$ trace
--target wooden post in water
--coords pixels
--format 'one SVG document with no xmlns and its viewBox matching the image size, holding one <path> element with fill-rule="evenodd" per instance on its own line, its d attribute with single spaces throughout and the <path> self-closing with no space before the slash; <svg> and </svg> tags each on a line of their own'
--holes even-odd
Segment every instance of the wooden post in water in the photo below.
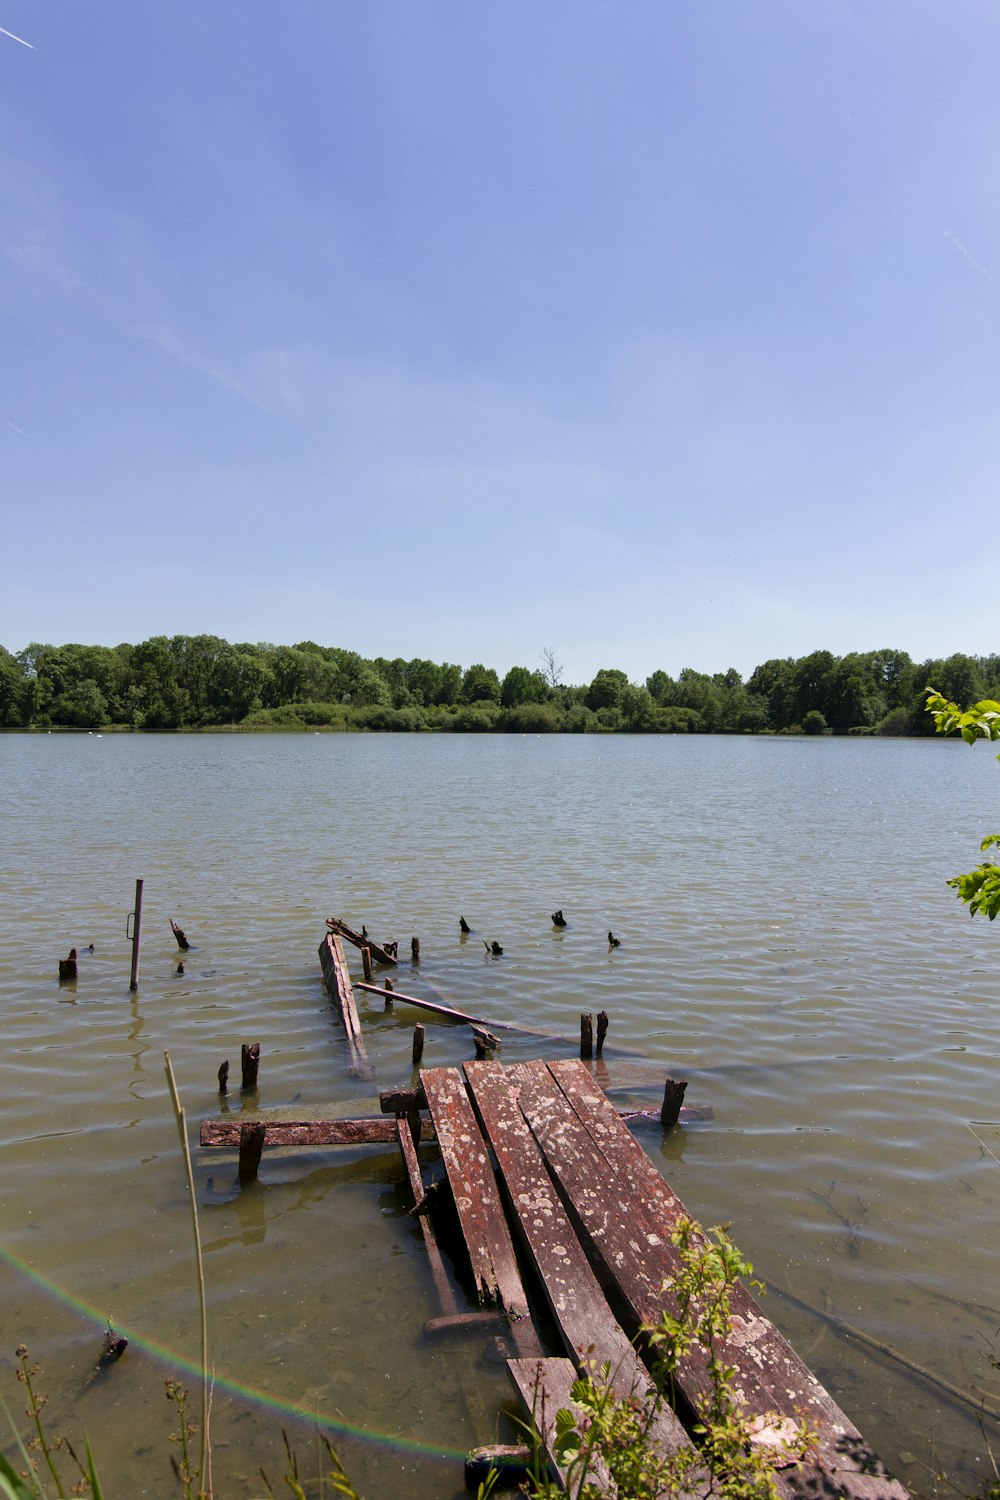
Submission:
<svg viewBox="0 0 1000 1500">
<path fill-rule="evenodd" d="M 134 910 L 131 915 L 132 923 L 131 939 L 132 943 L 132 955 L 130 981 L 130 991 L 135 992 L 138 987 L 138 979 L 140 952 L 141 921 L 144 879 L 136 879 Z"/>
<path fill-rule="evenodd" d="M 668 1077 L 665 1083 L 664 1097 L 660 1115 L 661 1123 L 664 1129 L 670 1129 L 677 1123 L 687 1086 L 687 1081 L 676 1081 Z"/>
<path fill-rule="evenodd" d="M 226 1095 L 228 1092 L 229 1062 L 227 1058 L 219 1068 L 218 1075 L 219 1091 L 220 1095 Z"/>
<path fill-rule="evenodd" d="M 424 1047 L 425 1033 L 425 1028 L 423 1024 L 417 1023 L 414 1028 L 412 1051 L 412 1061 L 414 1065 L 418 1065 L 422 1059 Z"/>
<path fill-rule="evenodd" d="M 592 1013 L 582 1013 L 580 1020 L 580 1033 L 581 1037 L 580 1050 L 580 1057 L 585 1060 L 593 1057 L 593 1018 Z"/>
<path fill-rule="evenodd" d="M 362 959 L 364 974 L 366 982 L 371 983 L 373 978 L 373 970 L 370 946 L 365 945 L 361 950 Z"/>
<path fill-rule="evenodd" d="M 393 1001 L 393 995 L 394 985 L 392 980 L 388 978 L 384 981 L 384 996 L 385 994 L 384 1007 L 385 1010 L 391 1010 Z"/>
<path fill-rule="evenodd" d="M 252 1090 L 257 1088 L 261 1043 L 257 1042 L 253 1044 L 242 1044 L 241 1054 L 242 1068 L 242 1089 L 246 1091 Z"/>
<path fill-rule="evenodd" d="M 411 938 L 411 954 L 413 963 L 418 963 L 420 959 L 420 939 L 415 936 Z"/>
<path fill-rule="evenodd" d="M 258 1169 L 265 1138 L 266 1126 L 264 1122 L 255 1122 L 241 1126 L 240 1134 L 238 1174 L 241 1183 L 257 1176 Z"/>
<path fill-rule="evenodd" d="M 602 1054 L 605 1039 L 609 1026 L 609 1020 L 608 1013 L 603 1010 L 597 1015 L 597 1030 L 596 1055 L 600 1058 Z"/>
</svg>

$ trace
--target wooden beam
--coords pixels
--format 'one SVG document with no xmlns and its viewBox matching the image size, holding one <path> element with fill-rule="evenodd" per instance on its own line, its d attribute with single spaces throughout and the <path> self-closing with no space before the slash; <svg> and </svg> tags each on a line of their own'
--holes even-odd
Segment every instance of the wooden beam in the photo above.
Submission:
<svg viewBox="0 0 1000 1500">
<path fill-rule="evenodd" d="M 639 1322 L 654 1323 L 670 1302 L 661 1285 L 679 1270 L 679 1257 L 671 1237 L 680 1217 L 691 1217 L 639 1145 L 622 1126 L 612 1105 L 580 1064 L 571 1061 L 521 1066 L 521 1103 L 549 1162 L 606 1265 L 612 1259 L 615 1279 Z M 806 1419 L 817 1431 L 817 1441 L 798 1470 L 774 1475 L 780 1493 L 788 1497 L 835 1491 L 846 1500 L 907 1500 L 907 1491 L 891 1475 L 850 1420 L 769 1320 L 746 1288 L 739 1282 L 731 1292 L 732 1334 L 719 1348 L 747 1413 Z M 707 1373 L 696 1348 L 680 1368 L 678 1383 L 692 1401 L 706 1389 Z M 552 1086 L 541 1081 L 529 1087 L 522 1079 L 544 1068 L 564 1095 L 581 1127 L 578 1131 L 561 1116 Z M 627 1232 L 614 1222 L 622 1212 L 607 1213 L 606 1200 L 627 1204 Z M 597 1177 L 605 1184 L 599 1196 L 588 1187 Z"/>
<path fill-rule="evenodd" d="M 518 1226 L 546 1292 L 546 1297 L 568 1355 L 585 1374 L 607 1363 L 614 1391 L 626 1399 L 652 1391 L 655 1384 L 613 1314 L 561 1202 L 538 1147 L 512 1093 L 502 1066 L 494 1062 L 467 1063 L 464 1068 L 479 1119 L 497 1157 L 508 1192 L 518 1211 Z M 651 1438 L 661 1452 L 671 1453 L 690 1446 L 690 1440 L 673 1411 L 666 1406 L 651 1420 Z M 691 1493 L 704 1493 L 704 1475 L 691 1475 Z M 622 1194 L 621 1204 L 628 1205 L 628 1194 Z"/>
<path fill-rule="evenodd" d="M 360 949 L 368 946 L 372 958 L 380 963 L 395 967 L 398 960 L 384 948 L 376 943 L 364 933 L 358 933 L 339 918 L 328 918 L 325 923 L 332 933 L 351 942 L 355 946 Z"/>
<path fill-rule="evenodd" d="M 519 1348 L 523 1355 L 542 1353 L 535 1333 L 488 1152 L 459 1071 L 448 1067 L 422 1070 L 421 1077 L 472 1266 L 473 1275 L 480 1297 L 503 1305 Z"/>
<path fill-rule="evenodd" d="M 459 1023 L 487 1027 L 496 1027 L 503 1030 L 518 1031 L 524 1029 L 510 1024 L 488 1021 L 442 1004 L 411 996 L 394 989 L 392 993 L 392 1001 L 407 1004 L 440 1015 L 449 1020 Z M 356 988 L 363 991 L 384 995 L 383 987 L 359 981 Z"/>
<path fill-rule="evenodd" d="M 319 946 L 319 955 L 326 988 L 338 1007 L 347 1037 L 349 1064 L 349 1071 L 353 1077 L 374 1078 L 374 1070 L 367 1056 L 342 943 L 339 936 L 330 931 Z"/>
<path fill-rule="evenodd" d="M 396 1121 L 390 1117 L 381 1116 L 372 1118 L 341 1119 L 301 1121 L 263 1118 L 265 1130 L 264 1144 L 271 1147 L 316 1146 L 348 1146 L 394 1144 L 397 1140 Z M 206 1147 L 238 1147 L 246 1120 L 241 1124 L 242 1115 L 233 1114 L 201 1121 L 200 1144 Z M 425 1118 L 421 1123 L 421 1139 L 428 1142 L 435 1139 L 433 1125 Z"/>
<path fill-rule="evenodd" d="M 582 1412 L 572 1399 L 572 1388 L 578 1378 L 576 1367 L 567 1359 L 559 1358 L 509 1359 L 507 1365 L 509 1375 L 521 1399 L 521 1403 L 542 1445 L 550 1470 L 564 1490 L 568 1488 L 570 1477 L 568 1468 L 557 1456 L 555 1444 L 557 1434 L 556 1415 L 562 1408 L 581 1416 Z M 588 1467 L 588 1478 L 602 1496 L 613 1496 L 616 1492 L 611 1476 L 602 1460 L 596 1458 Z"/>
</svg>

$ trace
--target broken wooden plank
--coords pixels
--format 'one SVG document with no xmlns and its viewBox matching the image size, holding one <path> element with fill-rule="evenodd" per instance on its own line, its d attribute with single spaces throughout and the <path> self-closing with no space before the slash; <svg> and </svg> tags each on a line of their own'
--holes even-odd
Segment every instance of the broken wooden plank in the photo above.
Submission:
<svg viewBox="0 0 1000 1500">
<path fill-rule="evenodd" d="M 367 1056 L 348 971 L 342 943 L 339 936 L 330 931 L 319 946 L 319 955 L 325 983 L 329 994 L 336 1003 L 343 1022 L 347 1039 L 350 1074 L 355 1077 L 373 1078 L 374 1071 Z"/>
<path fill-rule="evenodd" d="M 264 1144 L 269 1147 L 316 1146 L 348 1146 L 394 1144 L 397 1138 L 395 1119 L 382 1116 L 370 1118 L 318 1120 L 308 1121 L 264 1118 L 265 1135 Z M 241 1139 L 241 1114 L 202 1120 L 199 1144 L 208 1147 L 238 1147 Z M 433 1125 L 426 1119 L 421 1121 L 421 1140 L 428 1141 L 435 1139 Z"/>
<path fill-rule="evenodd" d="M 611 1257 L 615 1279 L 640 1323 L 655 1323 L 670 1301 L 661 1284 L 681 1268 L 671 1236 L 681 1218 L 691 1217 L 644 1152 L 623 1127 L 612 1105 L 579 1063 L 553 1062 L 545 1069 L 570 1104 L 581 1126 L 579 1133 L 558 1122 L 558 1110 L 550 1087 L 540 1081 L 522 1089 L 521 1099 L 550 1164 L 573 1202 L 575 1211 L 604 1258 Z M 850 1420 L 765 1315 L 745 1286 L 738 1282 L 731 1294 L 732 1334 L 720 1347 L 721 1358 L 732 1369 L 737 1395 L 748 1414 L 807 1420 L 817 1430 L 816 1444 L 798 1469 L 774 1475 L 781 1494 L 791 1497 L 835 1488 L 838 1495 L 856 1500 L 906 1500 L 907 1492 L 890 1474 Z M 696 1350 L 678 1372 L 678 1384 L 695 1403 L 707 1379 Z M 606 1198 L 628 1203 L 628 1233 L 617 1232 L 603 1207 Z M 590 1186 L 581 1162 L 587 1158 Z M 594 1177 L 602 1181 L 600 1192 L 593 1188 Z M 520 1073 L 543 1065 L 521 1065 Z"/>
<path fill-rule="evenodd" d="M 426 1207 L 426 1192 L 408 1120 L 399 1117 L 394 1123 L 396 1136 L 406 1170 L 415 1212 L 421 1230 L 442 1314 L 425 1322 L 425 1332 L 431 1333 L 473 1325 L 482 1325 L 483 1312 L 461 1313 L 438 1245 L 433 1225 L 429 1215 L 423 1211 Z"/>
<path fill-rule="evenodd" d="M 394 989 L 392 993 L 392 1001 L 413 1006 L 439 1015 L 451 1021 L 475 1026 L 494 1027 L 505 1030 L 520 1031 L 524 1029 L 511 1024 L 488 1021 L 442 1004 L 411 996 Z M 356 985 L 359 990 L 384 995 L 383 987 L 361 982 Z"/>
<path fill-rule="evenodd" d="M 542 1353 L 535 1333 L 487 1149 L 460 1073 L 456 1069 L 440 1068 L 422 1070 L 421 1081 L 431 1114 L 469 1255 L 479 1297 L 501 1304 L 511 1322 L 512 1330 L 523 1355 Z"/>
<path fill-rule="evenodd" d="M 555 1444 L 557 1434 L 556 1419 L 558 1411 L 565 1408 L 581 1419 L 584 1414 L 573 1400 L 572 1389 L 578 1378 L 577 1370 L 571 1361 L 563 1358 L 541 1358 L 537 1359 L 512 1359 L 507 1362 L 508 1373 L 520 1396 L 523 1407 L 542 1445 L 550 1470 L 565 1491 L 570 1483 L 569 1467 L 557 1456 Z M 588 1467 L 588 1476 L 602 1495 L 613 1496 L 616 1492 L 610 1473 L 601 1459 L 594 1459 Z"/>
<path fill-rule="evenodd" d="M 580 1369 L 589 1374 L 607 1365 L 614 1391 L 627 1399 L 653 1390 L 653 1380 L 615 1318 L 557 1194 L 537 1144 L 514 1098 L 500 1063 L 478 1062 L 464 1065 L 476 1111 L 496 1155 L 516 1212 L 520 1231 L 543 1284 L 552 1314 L 569 1355 Z M 674 1413 L 666 1406 L 654 1418 L 650 1434 L 660 1452 L 671 1453 L 688 1446 L 690 1440 Z"/>
<path fill-rule="evenodd" d="M 365 932 L 359 933 L 352 929 L 348 924 L 337 918 L 328 918 L 325 923 L 332 933 L 351 942 L 355 946 L 360 949 L 368 947 L 372 958 L 380 963 L 394 967 L 398 964 L 396 957 L 384 948 L 373 941 Z"/>
</svg>

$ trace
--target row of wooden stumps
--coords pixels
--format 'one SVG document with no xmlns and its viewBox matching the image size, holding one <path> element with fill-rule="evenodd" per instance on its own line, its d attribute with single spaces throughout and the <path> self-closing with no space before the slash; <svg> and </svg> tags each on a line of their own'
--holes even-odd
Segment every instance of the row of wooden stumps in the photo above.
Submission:
<svg viewBox="0 0 1000 1500">
<path fill-rule="evenodd" d="M 373 961 L 393 966 L 398 963 L 396 943 L 376 945 L 363 926 L 360 933 L 338 918 L 328 918 L 328 932 L 318 952 L 328 992 L 337 1004 L 347 1033 L 350 1056 L 350 1071 L 356 1076 L 373 1077 L 365 1049 L 342 941 L 348 940 L 360 950 L 365 978 L 357 987 L 369 993 L 382 995 L 387 1011 L 395 1000 L 440 1015 L 452 1021 L 468 1024 L 472 1033 L 476 1060 L 483 1060 L 495 1056 L 500 1050 L 500 1040 L 485 1020 L 448 1006 L 396 992 L 392 978 L 386 978 L 381 986 L 374 984 Z M 583 1061 L 601 1057 L 609 1028 L 608 1012 L 598 1012 L 595 1038 L 593 1013 L 583 1012 L 580 1018 L 580 1056 Z M 687 1082 L 667 1079 L 659 1118 L 665 1130 L 677 1123 L 683 1103 Z M 413 1030 L 412 1063 L 417 1067 L 422 1061 L 425 1042 L 425 1027 L 418 1023 Z M 411 946 L 414 962 L 419 960 L 419 938 L 413 937 Z M 527 1030 L 493 1022 L 498 1029 Z"/>
</svg>

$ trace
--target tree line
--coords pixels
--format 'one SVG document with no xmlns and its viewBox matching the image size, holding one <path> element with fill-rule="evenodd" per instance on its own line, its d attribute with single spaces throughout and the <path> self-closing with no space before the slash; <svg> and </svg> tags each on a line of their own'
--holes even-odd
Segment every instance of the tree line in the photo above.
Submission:
<svg viewBox="0 0 1000 1500">
<path fill-rule="evenodd" d="M 686 667 L 675 678 L 660 669 L 638 684 L 617 668 L 601 668 L 588 685 L 566 685 L 551 647 L 540 653 L 543 667 L 513 666 L 504 677 L 480 662 L 467 667 L 421 659 L 367 659 L 352 651 L 306 641 L 293 646 L 228 642 L 214 635 L 176 635 L 111 646 L 33 644 L 14 654 L 0 646 L 0 727 L 176 730 L 234 726 L 249 729 L 320 727 L 340 730 L 552 732 L 930 734 L 935 726 L 923 709 L 928 684 L 957 704 L 1000 697 L 1000 655 L 977 657 L 961 654 L 915 663 L 905 651 L 883 650 L 837 656 L 828 651 L 765 661 L 744 681 L 735 669 L 711 675 Z"/>
</svg>

